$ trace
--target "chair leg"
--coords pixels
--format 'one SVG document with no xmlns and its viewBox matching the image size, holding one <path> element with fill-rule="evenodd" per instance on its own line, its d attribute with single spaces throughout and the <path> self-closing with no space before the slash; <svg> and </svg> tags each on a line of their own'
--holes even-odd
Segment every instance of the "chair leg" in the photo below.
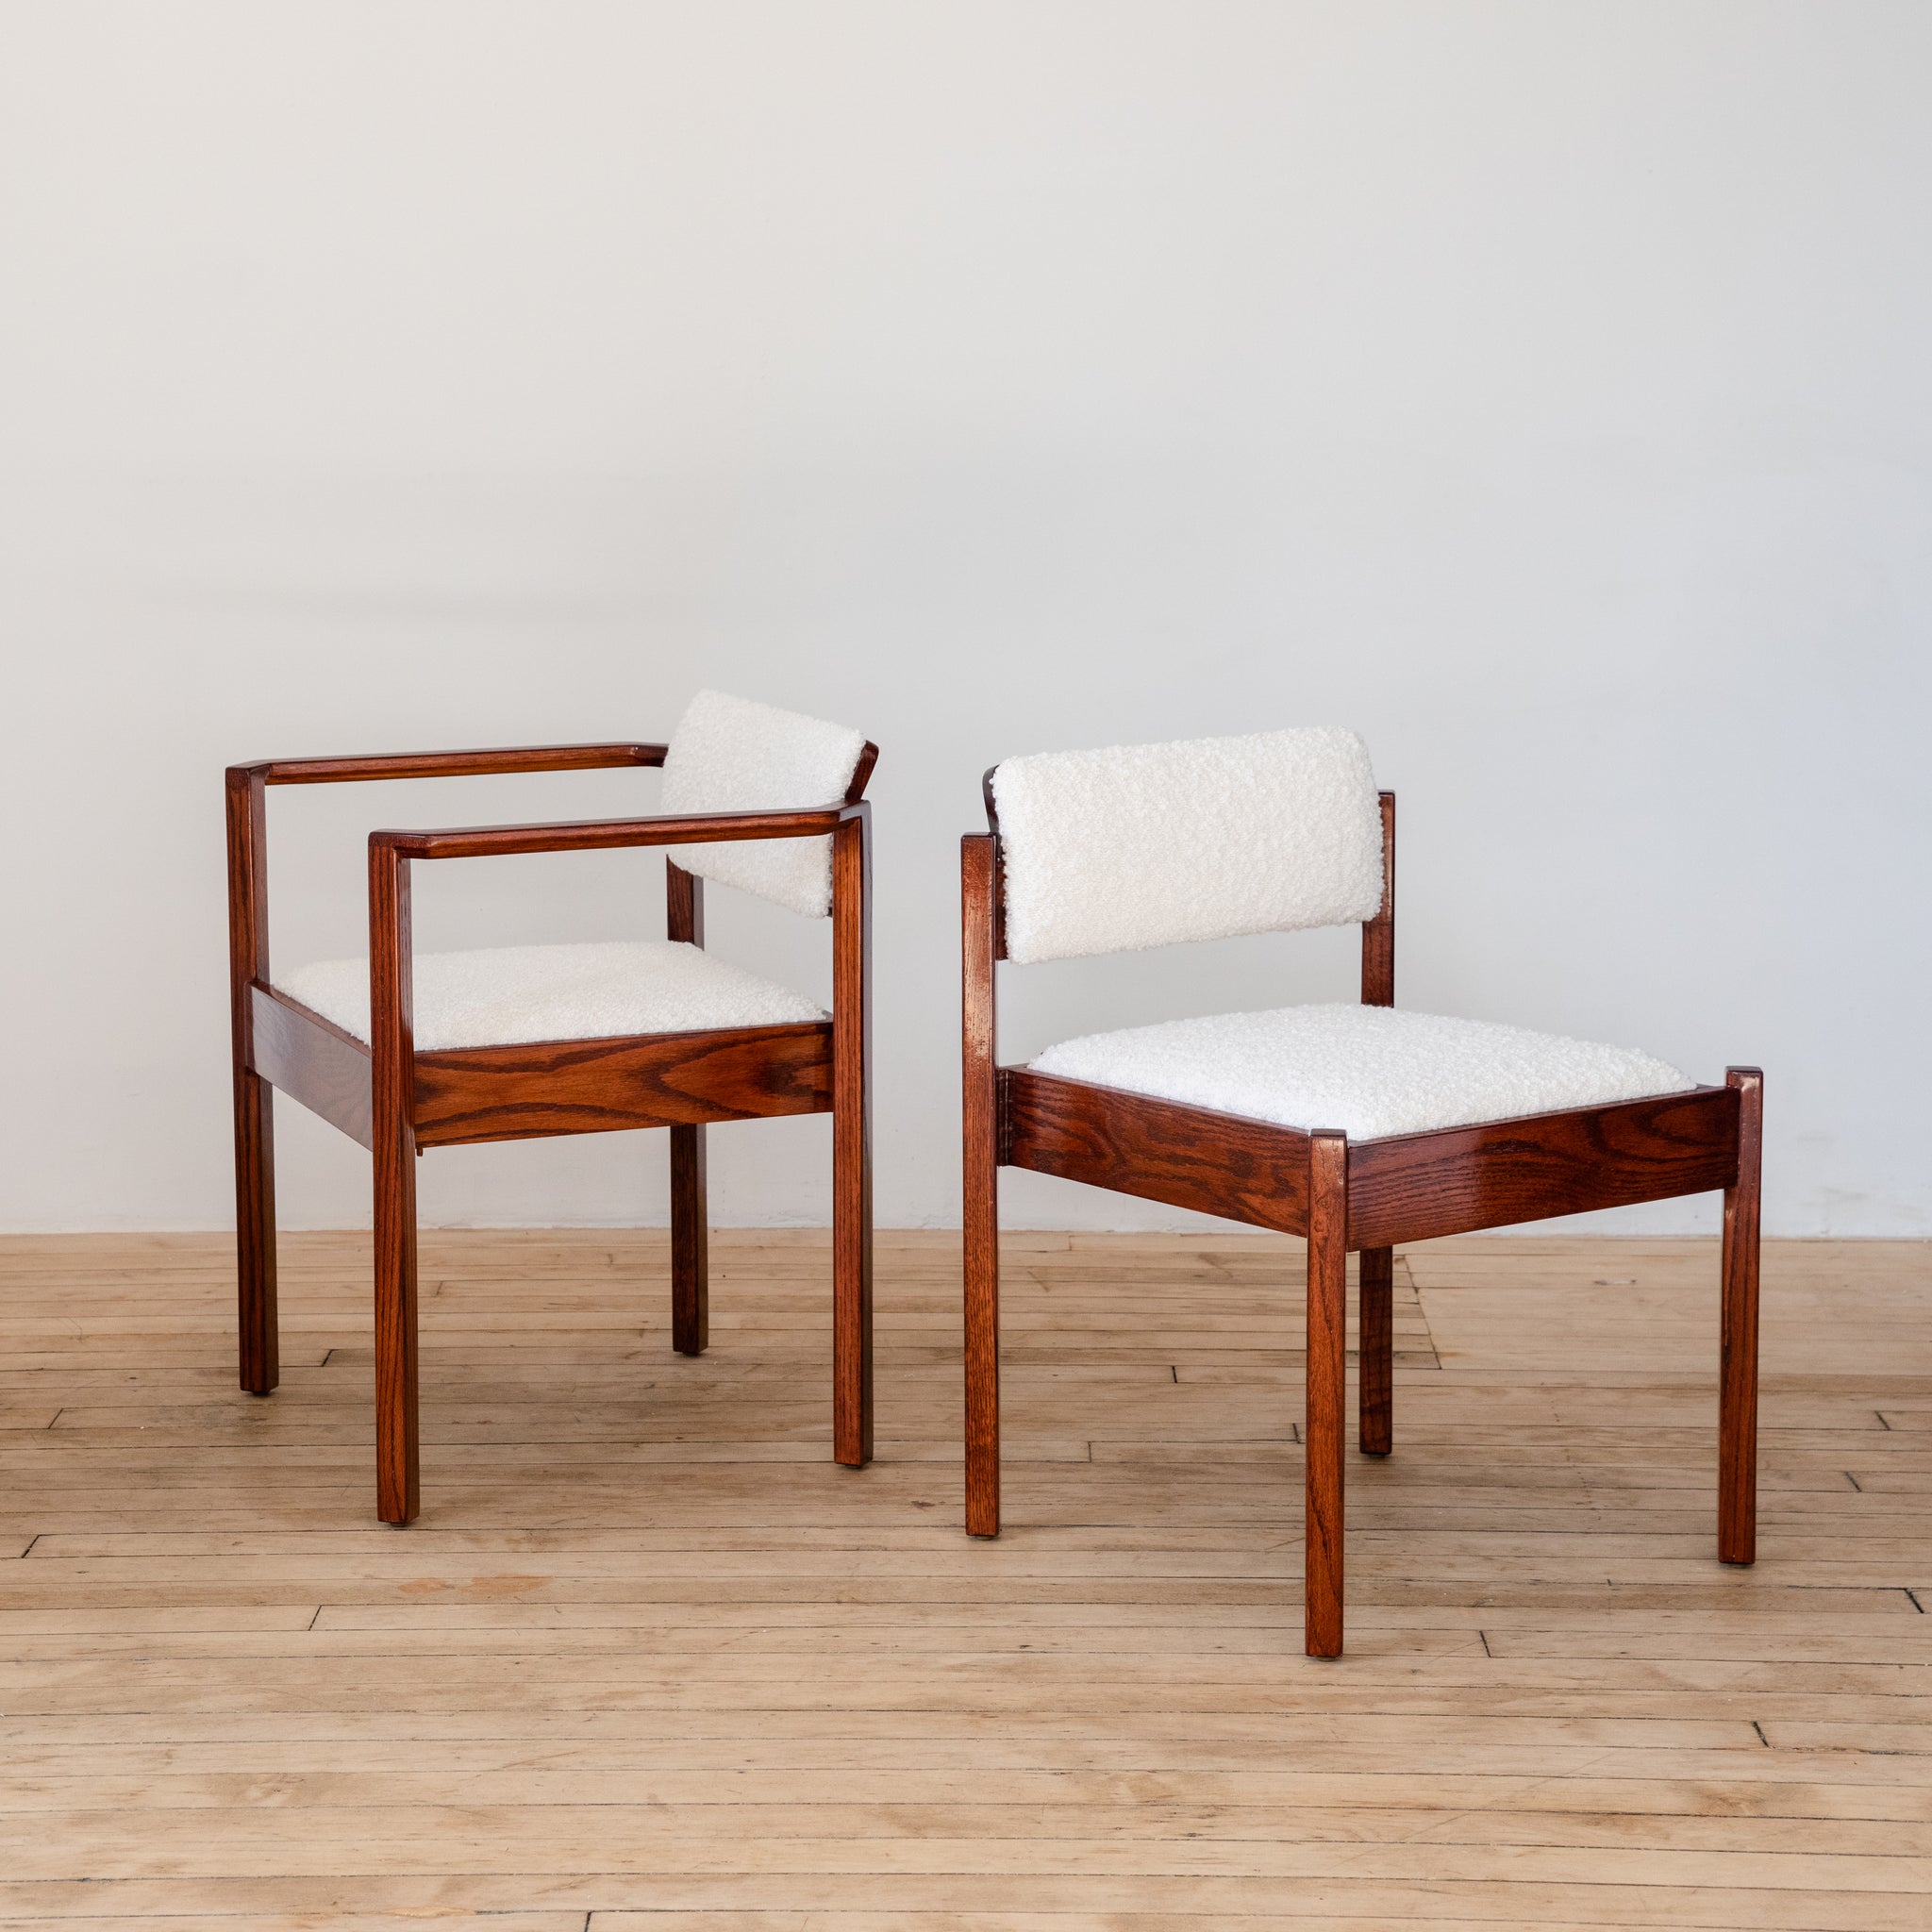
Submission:
<svg viewBox="0 0 1932 1932">
<path fill-rule="evenodd" d="M 837 1113 L 834 1127 L 834 1419 L 835 1460 L 843 1466 L 862 1467 L 872 1459 L 874 1428 L 873 1349 L 872 1188 L 869 1124 L 864 1109 L 857 1107 Z"/>
<path fill-rule="evenodd" d="M 1748 1565 L 1755 1561 L 1757 1401 L 1758 1307 L 1762 1074 L 1756 1069 L 1730 1068 L 1726 1083 L 1740 1094 L 1739 1175 L 1724 1196 L 1722 1257 L 1723 1286 L 1719 1450 L 1719 1556 L 1726 1563 Z"/>
<path fill-rule="evenodd" d="M 1392 1451 L 1392 1248 L 1363 1249 L 1358 1255 L 1358 1440 L 1362 1453 L 1385 1457 Z"/>
<path fill-rule="evenodd" d="M 235 1138 L 238 1284 L 239 1378 L 242 1391 L 265 1397 L 278 1384 L 278 1324 L 272 1087 L 254 1073 L 239 1065 L 235 1069 Z"/>
<path fill-rule="evenodd" d="M 988 1538 L 999 1535 L 1001 1513 L 1000 1391 L 999 1374 L 999 1303 L 1000 1274 L 994 1124 L 991 1118 L 982 1124 L 968 1123 L 963 1220 L 966 1525 L 969 1534 Z"/>
<path fill-rule="evenodd" d="M 375 1325 L 378 1515 L 383 1522 L 400 1525 L 412 1521 L 421 1507 L 417 1353 L 417 1237 L 413 1136 L 407 1124 L 381 1104 L 379 1094 L 375 1118 Z"/>
<path fill-rule="evenodd" d="M 1343 1647 L 1344 1492 L 1343 1438 L 1346 1375 L 1347 1141 L 1341 1133 L 1321 1132 L 1312 1136 L 1307 1281 L 1305 1647 L 1310 1657 L 1339 1657 Z"/>
<path fill-rule="evenodd" d="M 708 1214 L 705 1127 L 696 1124 L 670 1126 L 674 1348 L 682 1355 L 694 1356 L 704 1353 L 708 1341 Z"/>
<path fill-rule="evenodd" d="M 870 1461 L 874 1450 L 870 937 L 870 817 L 861 814 L 842 824 L 833 840 L 833 1040 L 834 1455 L 841 1466 L 862 1467 Z"/>
</svg>

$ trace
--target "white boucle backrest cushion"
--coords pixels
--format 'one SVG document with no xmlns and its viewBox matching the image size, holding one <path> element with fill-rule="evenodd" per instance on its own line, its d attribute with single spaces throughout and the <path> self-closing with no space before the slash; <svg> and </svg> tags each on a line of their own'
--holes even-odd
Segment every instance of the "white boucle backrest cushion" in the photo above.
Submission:
<svg viewBox="0 0 1932 1932">
<path fill-rule="evenodd" d="M 1379 911 L 1382 894 L 1382 838 L 1376 789 L 1366 747 L 1356 733 L 1338 727 L 1312 727 L 1241 736 L 1022 757 L 1000 764 L 991 778 L 1003 854 L 1007 956 L 1020 963 L 1134 950 L 1172 943 L 1367 921 Z"/>
<path fill-rule="evenodd" d="M 662 810 L 673 815 L 826 807 L 843 802 L 866 741 L 862 733 L 799 714 L 708 690 L 696 694 L 670 741 L 664 766 Z M 743 841 L 673 848 L 677 863 L 708 879 L 737 886 L 805 916 L 824 917 L 830 910 L 832 884 L 831 838 Z"/>
</svg>

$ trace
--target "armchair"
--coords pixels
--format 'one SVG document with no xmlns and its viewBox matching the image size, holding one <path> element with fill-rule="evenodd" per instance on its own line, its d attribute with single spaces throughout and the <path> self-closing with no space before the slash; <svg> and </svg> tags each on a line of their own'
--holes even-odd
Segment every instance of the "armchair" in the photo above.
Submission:
<svg viewBox="0 0 1932 1932">
<path fill-rule="evenodd" d="M 370 1150 L 374 1162 L 377 1504 L 381 1521 L 405 1524 L 419 1512 L 415 1158 L 433 1146 L 664 1125 L 671 1133 L 674 1347 L 693 1356 L 708 1345 L 706 1126 L 712 1122 L 830 1111 L 834 1142 L 834 1457 L 860 1467 L 871 1457 L 870 807 L 862 800 L 877 748 L 841 728 L 710 692 L 701 693 L 672 741 L 259 762 L 228 768 L 226 777 L 241 1387 L 266 1396 L 278 1381 L 272 1093 L 278 1088 Z M 666 802 L 691 808 L 653 817 L 435 830 L 380 830 L 369 835 L 369 957 L 273 975 L 267 945 L 265 789 L 273 785 L 666 765 Z M 409 884 L 413 863 L 492 855 L 667 846 L 667 941 L 414 954 Z M 728 879 L 833 924 L 833 1012 L 703 953 L 705 876 Z"/>
</svg>

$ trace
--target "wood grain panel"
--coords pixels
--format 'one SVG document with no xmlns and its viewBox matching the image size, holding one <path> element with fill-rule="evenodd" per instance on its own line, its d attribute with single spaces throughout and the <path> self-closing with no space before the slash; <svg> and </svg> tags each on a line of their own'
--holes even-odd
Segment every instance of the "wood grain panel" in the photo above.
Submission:
<svg viewBox="0 0 1932 1932">
<path fill-rule="evenodd" d="M 366 1148 L 372 1150 L 370 1051 L 367 1046 L 306 1006 L 259 984 L 251 989 L 253 1019 L 253 1065 L 266 1080 Z"/>
<path fill-rule="evenodd" d="M 1350 1246 L 1367 1248 L 1726 1188 L 1737 1173 L 1738 1095 L 1726 1088 L 1699 1088 L 1692 1092 L 1351 1144 L 1349 1163 Z"/>
<path fill-rule="evenodd" d="M 1291 1129 L 1012 1067 L 1000 1074 L 1008 1142 L 1005 1155 L 1008 1164 L 1278 1230 L 1307 1231 L 1309 1137 Z"/>
<path fill-rule="evenodd" d="M 415 1110 L 417 1141 L 426 1146 L 826 1111 L 832 1104 L 832 1026 L 824 1022 L 718 1032 L 695 1032 L 422 1053 L 415 1056 Z"/>
</svg>

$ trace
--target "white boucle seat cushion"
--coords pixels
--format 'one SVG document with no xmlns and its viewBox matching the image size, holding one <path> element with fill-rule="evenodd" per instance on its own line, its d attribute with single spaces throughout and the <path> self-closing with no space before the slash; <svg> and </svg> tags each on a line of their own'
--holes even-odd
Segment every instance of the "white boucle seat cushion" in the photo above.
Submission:
<svg viewBox="0 0 1932 1932">
<path fill-rule="evenodd" d="M 696 694 L 669 741 L 663 771 L 661 809 L 678 815 L 828 807 L 843 803 L 866 742 L 863 733 L 800 714 L 707 690 Z M 708 879 L 744 889 L 807 917 L 824 917 L 830 909 L 832 888 L 831 838 L 824 835 L 800 839 L 742 841 L 674 848 L 672 855 L 682 867 Z"/>
<path fill-rule="evenodd" d="M 991 775 L 1001 842 L 1007 957 L 1023 963 L 1372 920 L 1380 908 L 1383 889 L 1381 811 L 1367 749 L 1357 733 L 1324 725 L 1210 739 L 1025 756 L 1003 761 Z"/>
<path fill-rule="evenodd" d="M 1353 1140 L 1369 1140 L 1688 1091 L 1696 1084 L 1674 1067 L 1643 1052 L 1500 1024 L 1370 1006 L 1313 1005 L 1182 1020 L 1082 1037 L 1054 1046 L 1031 1061 L 1033 1070 L 1306 1130 L 1342 1130 Z"/>
<path fill-rule="evenodd" d="M 520 946 L 415 955 L 412 978 L 414 1045 L 423 1051 L 815 1022 L 828 1017 L 804 995 L 739 969 L 689 943 L 675 941 L 614 941 Z M 278 989 L 363 1041 L 369 1041 L 369 966 L 365 958 L 313 963 L 274 980 Z"/>
</svg>

